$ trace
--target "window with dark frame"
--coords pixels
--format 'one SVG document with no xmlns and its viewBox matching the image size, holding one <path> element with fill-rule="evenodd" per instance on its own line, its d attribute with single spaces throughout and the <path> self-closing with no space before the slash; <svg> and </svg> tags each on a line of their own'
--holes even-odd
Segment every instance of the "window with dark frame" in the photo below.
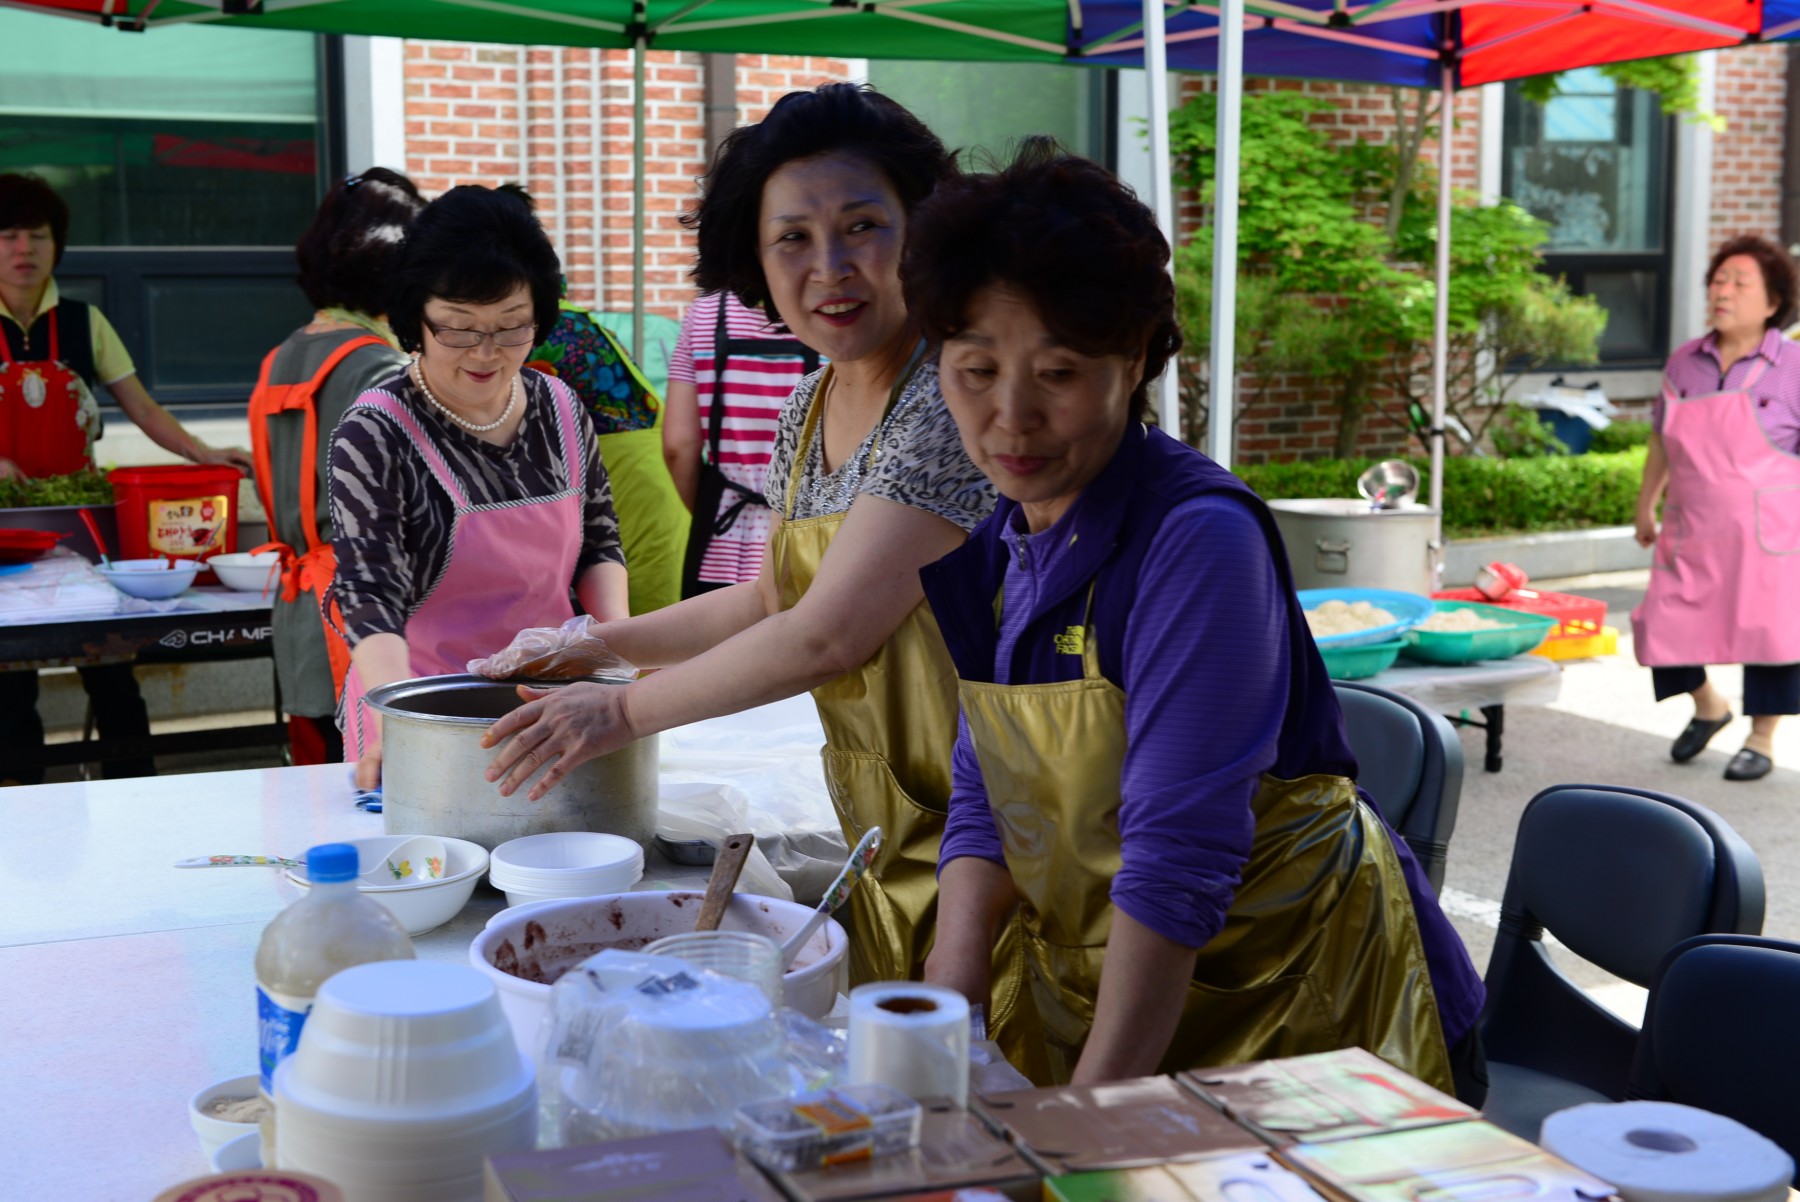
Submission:
<svg viewBox="0 0 1800 1202">
<path fill-rule="evenodd" d="M 0 8 L 0 44 L 26 49 L 0 77 L 0 171 L 28 171 L 42 176 L 67 199 L 73 213 L 68 250 L 56 274 L 63 295 L 97 304 L 117 328 L 152 395 L 166 404 L 242 409 L 264 354 L 307 318 L 310 308 L 294 283 L 293 244 L 311 218 L 328 173 L 329 63 L 336 41 L 302 33 L 184 26 L 138 34 L 78 21 Z"/>
<path fill-rule="evenodd" d="M 1602 367 L 1659 367 L 1669 353 L 1673 127 L 1654 94 L 1620 87 L 1593 68 L 1566 73 L 1558 96 L 1541 106 L 1525 98 L 1516 82 L 1505 85 L 1502 193 L 1550 225 L 1550 237 L 1544 248 L 1546 272 L 1565 277 L 1574 292 L 1593 297 L 1608 311 L 1609 321 L 1599 343 Z"/>
</svg>

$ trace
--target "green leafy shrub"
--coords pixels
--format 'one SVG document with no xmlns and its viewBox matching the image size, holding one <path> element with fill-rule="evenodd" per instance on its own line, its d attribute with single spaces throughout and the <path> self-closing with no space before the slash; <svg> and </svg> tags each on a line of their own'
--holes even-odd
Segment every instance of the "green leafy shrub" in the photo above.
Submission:
<svg viewBox="0 0 1800 1202">
<path fill-rule="evenodd" d="M 1517 459 L 1450 457 L 1445 463 L 1444 520 L 1447 537 L 1457 538 L 1631 524 L 1646 454 L 1641 448 L 1621 452 Z M 1356 479 L 1374 460 L 1323 460 L 1236 467 L 1237 474 L 1267 500 L 1356 496 Z M 1429 463 L 1413 461 L 1421 476 L 1421 497 L 1429 495 Z"/>
<path fill-rule="evenodd" d="M 1643 420 L 1615 420 L 1610 426 L 1594 431 L 1589 453 L 1603 453 L 1623 451 L 1647 445 L 1652 430 L 1650 422 Z"/>
</svg>

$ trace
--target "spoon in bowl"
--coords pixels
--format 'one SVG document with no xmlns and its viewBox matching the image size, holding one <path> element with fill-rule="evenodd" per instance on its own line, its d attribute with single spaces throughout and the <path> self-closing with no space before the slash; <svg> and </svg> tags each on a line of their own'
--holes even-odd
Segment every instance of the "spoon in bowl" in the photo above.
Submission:
<svg viewBox="0 0 1800 1202">
<path fill-rule="evenodd" d="M 781 946 L 782 968 L 785 973 L 803 948 L 833 911 L 847 900 L 855 884 L 868 870 L 880 849 L 883 836 L 879 826 L 869 828 L 853 849 L 843 869 L 825 893 L 819 905 L 804 925 Z"/>
<path fill-rule="evenodd" d="M 440 879 L 446 875 L 446 852 L 442 840 L 431 836 L 415 836 L 401 841 L 383 860 L 360 872 L 357 879 L 358 886 L 383 886 Z M 307 861 L 273 856 L 239 855 L 216 855 L 190 858 L 176 862 L 176 868 L 231 867 L 247 866 L 287 868 L 304 868 Z"/>
</svg>

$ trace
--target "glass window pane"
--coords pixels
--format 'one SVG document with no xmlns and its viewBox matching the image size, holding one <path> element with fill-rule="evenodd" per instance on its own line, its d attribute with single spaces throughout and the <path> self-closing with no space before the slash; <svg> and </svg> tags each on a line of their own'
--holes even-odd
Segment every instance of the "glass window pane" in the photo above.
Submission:
<svg viewBox="0 0 1800 1202">
<path fill-rule="evenodd" d="M 1546 249 L 1555 252 L 1658 252 L 1663 246 L 1668 126 L 1654 94 L 1620 89 L 1592 70 L 1570 73 L 1563 93 L 1540 108 L 1519 96 L 1515 85 L 1509 85 L 1504 138 L 1505 193 L 1551 226 Z"/>
<path fill-rule="evenodd" d="M 964 166 L 985 167 L 983 152 L 1005 162 L 1017 141 L 1025 135 L 1048 134 L 1074 153 L 1101 159 L 1105 152 L 1101 132 L 1094 127 L 1095 98 L 1104 84 L 1101 72 L 1072 70 L 1051 64 L 1001 64 L 872 60 L 869 64 L 870 83 L 905 106 L 932 128 L 946 146 L 959 151 Z"/>
<path fill-rule="evenodd" d="M 0 45 L 9 48 L 6 69 L 0 72 L 0 114 L 111 116 L 124 118 L 181 117 L 230 122 L 285 122 L 309 126 L 316 118 L 316 42 L 311 34 L 238 28 L 164 27 L 142 35 L 83 22 L 0 7 Z"/>
<path fill-rule="evenodd" d="M 1658 277 L 1654 271 L 1609 272 L 1590 270 L 1585 274 L 1585 291 L 1608 312 L 1608 322 L 1599 343 L 1602 361 L 1660 357 L 1661 351 L 1656 338 L 1656 312 L 1658 300 Z"/>
<path fill-rule="evenodd" d="M 184 388 L 244 384 L 247 374 L 254 379 L 256 359 L 308 319 L 311 308 L 289 278 L 217 278 L 151 279 L 146 286 L 150 317 L 149 362 L 140 364 L 158 387 Z M 248 354 L 245 348 L 262 348 Z"/>
</svg>

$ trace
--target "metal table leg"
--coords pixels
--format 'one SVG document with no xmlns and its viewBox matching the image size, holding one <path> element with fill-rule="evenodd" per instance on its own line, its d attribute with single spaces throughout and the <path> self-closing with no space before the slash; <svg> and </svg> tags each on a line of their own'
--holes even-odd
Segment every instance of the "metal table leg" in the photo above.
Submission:
<svg viewBox="0 0 1800 1202">
<path fill-rule="evenodd" d="M 1501 771 L 1503 763 L 1502 744 L 1504 732 L 1505 714 L 1504 704 L 1481 707 L 1485 721 L 1486 743 L 1484 766 L 1486 771 L 1496 773 Z"/>
</svg>

